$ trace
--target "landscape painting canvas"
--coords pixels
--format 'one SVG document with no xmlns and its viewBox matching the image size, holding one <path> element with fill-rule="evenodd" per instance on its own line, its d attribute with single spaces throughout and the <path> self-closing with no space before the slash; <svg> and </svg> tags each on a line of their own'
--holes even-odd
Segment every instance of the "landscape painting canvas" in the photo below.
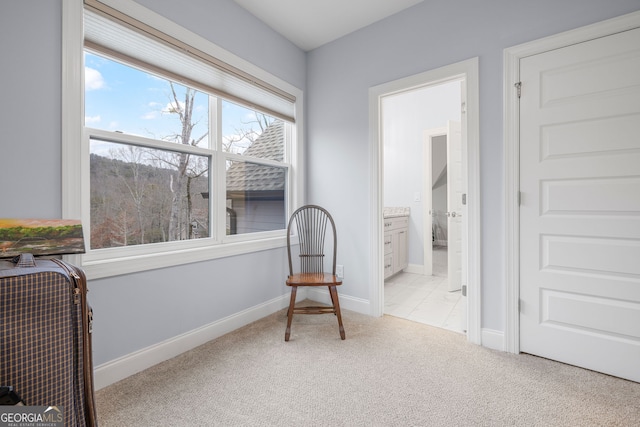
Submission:
<svg viewBox="0 0 640 427">
<path fill-rule="evenodd" d="M 35 256 L 44 255 L 79 254 L 85 252 L 82 226 L 80 220 L 54 219 L 0 219 L 0 258 L 12 257 L 24 253 L 30 253 Z"/>
</svg>

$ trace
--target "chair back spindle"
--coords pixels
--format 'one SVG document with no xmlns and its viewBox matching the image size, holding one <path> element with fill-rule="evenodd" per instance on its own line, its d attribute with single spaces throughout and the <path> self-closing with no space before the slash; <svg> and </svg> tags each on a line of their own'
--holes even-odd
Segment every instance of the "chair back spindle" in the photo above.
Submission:
<svg viewBox="0 0 640 427">
<path fill-rule="evenodd" d="M 331 224 L 330 230 L 333 243 L 333 263 L 331 269 L 332 274 L 335 274 L 336 252 L 336 245 L 337 247 L 335 225 L 332 217 L 326 210 L 318 206 L 313 205 L 309 205 L 299 209 L 292 215 L 287 232 L 288 248 L 291 248 L 290 241 L 292 228 L 294 224 L 298 239 L 299 247 L 299 267 L 301 273 L 323 273 L 328 228 Z M 291 250 L 288 251 L 290 275 L 294 275 Z"/>
</svg>

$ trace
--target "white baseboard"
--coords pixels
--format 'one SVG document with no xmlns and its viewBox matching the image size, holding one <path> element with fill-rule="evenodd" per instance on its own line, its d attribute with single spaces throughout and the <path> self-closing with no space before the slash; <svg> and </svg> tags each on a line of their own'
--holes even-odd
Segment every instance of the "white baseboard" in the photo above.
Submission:
<svg viewBox="0 0 640 427">
<path fill-rule="evenodd" d="M 488 348 L 501 351 L 506 351 L 505 340 L 504 332 L 490 329 L 483 328 L 481 332 L 481 345 Z"/>
<path fill-rule="evenodd" d="M 363 299 L 342 294 L 338 290 L 339 296 L 339 301 L 341 309 L 351 310 L 352 311 L 363 314 L 370 315 L 370 301 Z M 328 290 L 313 288 L 307 288 L 307 297 L 311 300 L 324 304 L 331 305 L 331 299 Z"/>
<path fill-rule="evenodd" d="M 404 269 L 404 272 L 415 274 L 420 274 L 420 275 L 424 274 L 424 265 L 410 264 Z"/>
<path fill-rule="evenodd" d="M 434 241 L 433 242 L 433 246 L 448 246 L 448 240 L 436 240 Z"/>
<path fill-rule="evenodd" d="M 98 390 L 134 374 L 178 355 L 241 327 L 288 307 L 290 295 L 286 294 L 259 305 L 255 306 L 209 324 L 132 353 L 97 366 L 94 370 L 94 388 Z M 297 300 L 305 299 L 306 295 L 299 293 Z"/>
</svg>

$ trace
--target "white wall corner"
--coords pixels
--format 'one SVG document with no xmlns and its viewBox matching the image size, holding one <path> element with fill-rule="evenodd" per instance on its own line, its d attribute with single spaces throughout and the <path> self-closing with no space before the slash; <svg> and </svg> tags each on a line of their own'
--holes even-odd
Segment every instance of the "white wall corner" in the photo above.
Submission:
<svg viewBox="0 0 640 427">
<path fill-rule="evenodd" d="M 367 315 L 371 315 L 370 301 L 360 298 L 347 295 L 341 294 L 339 288 L 338 289 L 339 301 L 341 309 L 344 309 Z M 331 299 L 328 290 L 313 288 L 308 288 L 308 299 L 324 304 L 331 305 Z"/>
<path fill-rule="evenodd" d="M 423 275 L 424 273 L 424 265 L 420 264 L 409 264 L 403 271 L 407 273 Z"/>
</svg>

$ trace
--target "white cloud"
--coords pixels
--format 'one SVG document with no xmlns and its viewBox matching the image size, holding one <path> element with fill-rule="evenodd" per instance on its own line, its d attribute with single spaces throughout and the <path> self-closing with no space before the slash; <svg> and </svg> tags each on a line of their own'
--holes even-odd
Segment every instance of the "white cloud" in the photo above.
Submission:
<svg viewBox="0 0 640 427">
<path fill-rule="evenodd" d="M 89 67 L 85 67 L 85 90 L 91 91 L 92 90 L 97 90 L 105 88 L 106 84 L 101 73 L 97 70 Z"/>
<path fill-rule="evenodd" d="M 152 120 L 157 118 L 158 116 L 158 112 L 154 111 L 152 111 L 145 114 L 141 117 L 141 119 L 146 120 Z"/>
<path fill-rule="evenodd" d="M 178 111 L 184 111 L 185 105 L 183 102 L 179 102 L 176 106 L 176 103 L 172 102 L 170 102 L 163 108 L 162 112 L 165 113 L 174 113 Z"/>
<path fill-rule="evenodd" d="M 85 116 L 85 124 L 94 123 L 99 123 L 101 120 L 100 114 L 96 116 Z"/>
</svg>

